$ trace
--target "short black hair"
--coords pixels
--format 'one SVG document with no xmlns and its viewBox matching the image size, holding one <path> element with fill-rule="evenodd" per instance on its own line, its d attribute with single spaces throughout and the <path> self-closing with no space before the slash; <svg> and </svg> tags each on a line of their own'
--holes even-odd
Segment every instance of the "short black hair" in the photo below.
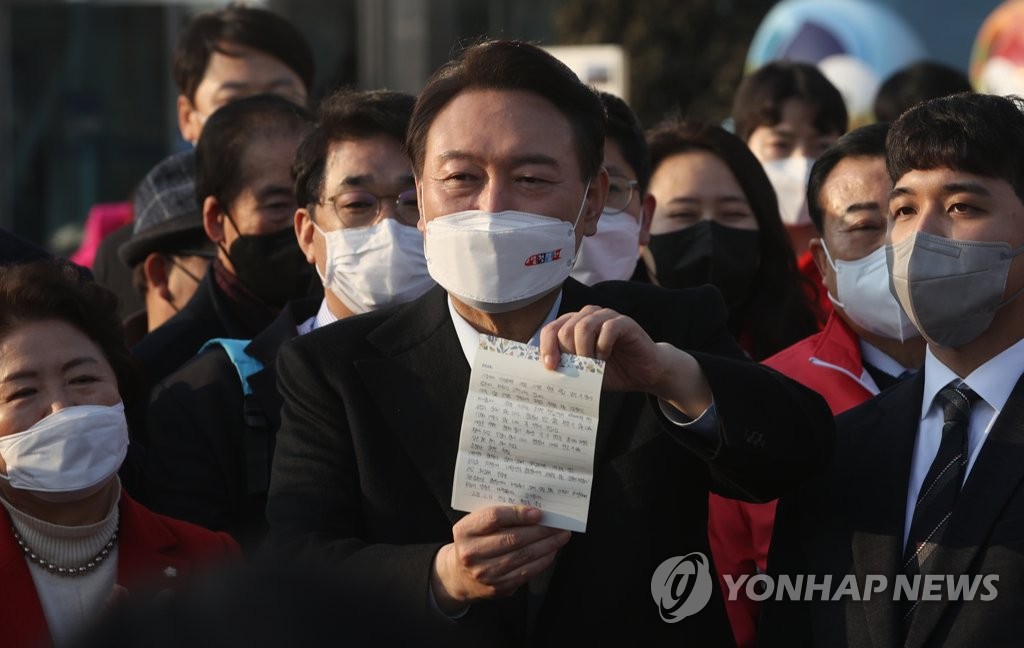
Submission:
<svg viewBox="0 0 1024 648">
<path fill-rule="evenodd" d="M 906 110 L 926 100 L 972 91 L 969 80 L 963 72 L 949 66 L 930 61 L 922 61 L 898 70 L 885 80 L 878 90 L 874 103 L 874 113 L 877 120 L 884 122 L 893 122 Z"/>
<path fill-rule="evenodd" d="M 600 92 L 599 95 L 607 113 L 606 138 L 614 141 L 618 146 L 624 158 L 636 176 L 641 196 L 646 192 L 651 177 L 651 163 L 644 132 L 637 117 L 625 102 L 621 98 L 606 92 Z"/>
<path fill-rule="evenodd" d="M 804 102 L 813 108 L 815 115 L 813 125 L 821 135 L 832 133 L 844 134 L 848 128 L 848 113 L 841 94 L 827 78 L 813 65 L 788 61 L 774 61 L 763 66 L 742 80 L 735 96 L 732 111 L 736 134 L 746 143 L 756 128 L 763 126 L 774 126 L 781 121 L 782 104 L 790 98 Z"/>
<path fill-rule="evenodd" d="M 815 161 L 810 174 L 807 191 L 807 201 L 809 214 L 819 233 L 823 233 L 824 210 L 820 198 L 821 191 L 829 176 L 841 160 L 850 157 L 875 157 L 884 158 L 886 153 L 885 144 L 890 127 L 889 123 L 877 123 L 858 128 L 844 135 L 831 146 Z"/>
<path fill-rule="evenodd" d="M 336 142 L 355 139 L 363 139 L 381 135 L 391 137 L 400 145 L 404 145 L 405 135 L 415 101 L 413 95 L 387 90 L 362 90 L 347 88 L 338 91 L 324 99 L 319 108 L 315 127 L 308 132 L 297 150 L 292 170 L 296 200 L 299 206 L 308 206 L 318 201 L 324 188 L 326 160 L 330 146 Z"/>
<path fill-rule="evenodd" d="M 220 10 L 198 15 L 190 21 L 180 36 L 174 52 L 172 74 L 180 94 L 194 102 L 196 90 L 205 75 L 209 60 L 214 52 L 230 56 L 235 55 L 227 45 L 233 44 L 248 47 L 269 55 L 285 64 L 301 79 L 309 95 L 314 82 L 315 68 L 314 58 L 308 42 L 299 30 L 284 18 L 268 10 L 241 6 L 230 6 Z"/>
<path fill-rule="evenodd" d="M 964 93 L 927 101 L 908 110 L 892 125 L 886 143 L 888 172 L 894 184 L 909 171 L 947 168 L 1004 180 L 1009 183 L 1019 198 L 1024 201 L 1024 114 L 1024 100 L 1016 96 L 1003 97 L 994 95 Z"/>
<path fill-rule="evenodd" d="M 585 84 L 563 63 L 539 47 L 522 41 L 510 40 L 488 40 L 468 47 L 457 57 L 445 63 L 430 77 L 417 99 L 405 141 L 416 174 L 422 174 L 427 134 L 435 118 L 449 102 L 464 91 L 478 89 L 530 92 L 548 101 L 566 117 L 572 128 L 582 179 L 592 178 L 602 167 L 605 130 L 605 111 L 596 92 Z"/>
<path fill-rule="evenodd" d="M 308 111 L 276 95 L 264 94 L 245 98 L 228 104 L 214 112 L 206 123 L 202 136 L 196 146 L 196 189 L 198 202 L 201 206 L 207 196 L 214 196 L 225 208 L 235 200 L 246 183 L 244 159 L 248 145 L 255 141 L 304 134 L 313 121 Z"/>
</svg>

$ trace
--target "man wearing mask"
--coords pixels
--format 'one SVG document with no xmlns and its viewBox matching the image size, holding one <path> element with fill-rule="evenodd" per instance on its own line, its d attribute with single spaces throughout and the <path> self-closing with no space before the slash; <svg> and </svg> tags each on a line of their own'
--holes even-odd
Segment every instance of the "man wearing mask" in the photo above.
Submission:
<svg viewBox="0 0 1024 648">
<path fill-rule="evenodd" d="M 848 114 L 841 94 L 814 65 L 785 61 L 775 61 L 765 65 L 743 79 L 735 95 L 732 112 L 736 135 L 744 141 L 762 164 L 777 195 L 780 215 L 786 228 L 801 271 L 811 283 L 813 297 L 824 315 L 831 311 L 830 303 L 820 284 L 821 277 L 808 246 L 816 231 L 810 218 L 806 197 L 807 182 L 813 162 L 848 129 Z"/>
<path fill-rule="evenodd" d="M 816 161 L 810 175 L 807 200 L 811 218 L 821 236 L 809 243 L 834 308 L 823 330 L 766 359 L 764 364 L 820 393 L 836 415 L 863 402 L 918 370 L 924 362 L 925 342 L 889 289 L 885 244 L 889 190 L 893 187 L 885 166 L 885 142 L 889 124 L 872 124 L 845 134 Z M 731 500 L 715 500 L 708 528 L 720 575 L 729 574 L 735 579 L 765 572 L 775 512 L 775 503 L 753 504 Z M 736 601 L 726 602 L 739 646 L 753 646 L 759 606 L 742 591 Z"/>
<path fill-rule="evenodd" d="M 185 306 L 194 294 L 216 249 L 206 236 L 194 185 L 195 167 L 194 153 L 190 151 L 170 156 L 149 172 L 135 192 L 133 236 L 118 249 L 121 260 L 133 270 L 133 282 L 145 301 L 145 308 L 125 321 L 125 334 L 129 344 L 133 344 L 171 318 Z"/>
<path fill-rule="evenodd" d="M 761 646 L 835 645 L 870 646 L 982 645 L 1005 646 L 1018 644 L 1024 603 L 1014 588 L 1024 572 L 1019 523 L 1024 511 L 1021 486 L 1024 475 L 1024 409 L 1024 300 L 1018 299 L 1024 288 L 1024 174 L 1019 153 L 1024 143 L 1024 116 L 1021 99 L 982 95 L 958 95 L 926 102 L 907 111 L 893 125 L 887 139 L 887 167 L 895 188 L 890 191 L 887 260 L 892 292 L 928 343 L 923 370 L 837 418 L 839 436 L 834 460 L 828 470 L 780 502 L 769 562 L 770 573 L 816 575 L 837 584 L 848 576 L 862 593 L 867 580 L 875 577 L 871 596 L 764 603 Z M 952 587 L 973 585 L 973 596 Z"/>
<path fill-rule="evenodd" d="M 197 195 L 202 208 L 204 229 L 218 252 L 192 300 L 163 326 L 146 336 L 132 349 L 144 367 L 149 385 L 153 385 L 192 357 L 207 340 L 218 337 L 251 338 L 269 325 L 288 301 L 306 295 L 313 276 L 294 237 L 291 226 L 296 204 L 290 174 L 290 164 L 300 141 L 312 122 L 307 112 L 291 102 L 273 95 L 260 95 L 230 103 L 210 117 L 196 151 Z"/>
<path fill-rule="evenodd" d="M 675 624 L 664 623 L 650 596 L 652 576 L 660 562 L 691 549 L 707 550 L 705 517 L 708 488 L 767 498 L 827 453 L 829 418 L 819 396 L 749 361 L 725 332 L 725 307 L 714 288 L 675 292 L 619 281 L 591 289 L 568 277 L 582 236 L 593 233 L 607 193 L 608 177 L 602 166 L 605 115 L 597 96 L 566 67 L 541 49 L 516 41 L 489 41 L 472 46 L 434 73 L 417 100 L 406 139 L 416 180 L 428 270 L 440 286 L 409 304 L 351 318 L 292 340 L 281 347 L 278 383 L 284 399 L 267 508 L 272 538 L 282 546 L 320 551 L 366 605 L 366 622 L 381 618 L 381 633 L 407 632 L 421 644 L 561 644 L 626 628 L 649 643 L 677 646 L 682 637 L 704 646 L 729 640 L 724 612 L 707 573 L 708 608 Z M 480 331 L 538 346 L 550 369 L 563 351 L 596 357 L 598 340 L 612 370 L 603 377 L 609 390 L 601 396 L 593 493 L 585 535 L 540 526 L 540 510 L 526 506 L 490 506 L 465 515 L 450 506 L 462 411 Z M 612 306 L 671 331 L 678 346 L 655 345 L 634 320 L 598 306 Z M 649 395 L 658 397 L 679 424 L 667 420 Z M 776 408 L 780 416 L 753 415 Z M 409 615 L 396 625 L 393 612 Z"/>
<path fill-rule="evenodd" d="M 654 197 L 646 192 L 651 173 L 647 146 L 642 129 L 634 113 L 622 99 L 602 91 L 600 97 L 607 113 L 604 165 L 609 175 L 609 191 L 595 234 L 583 239 L 571 276 L 582 283 L 590 285 L 609 280 L 628 280 L 636 275 L 645 276 L 642 265 L 638 264 L 639 246 L 648 244 L 651 221 L 654 210 Z"/>
<path fill-rule="evenodd" d="M 178 40 L 173 54 L 172 75 L 178 91 L 177 108 L 178 124 L 182 138 L 194 146 L 206 121 L 215 110 L 231 101 L 262 93 L 277 94 L 305 108 L 313 84 L 315 68 L 313 54 L 304 36 L 286 19 L 268 10 L 241 6 L 232 6 L 216 11 L 200 14 L 189 21 Z M 134 288 L 132 274 L 118 257 L 118 248 L 132 236 L 134 225 L 128 224 L 114 231 L 101 242 L 93 268 L 98 282 L 116 292 L 124 304 L 132 304 L 123 314 L 127 315 L 143 307 Z"/>
<path fill-rule="evenodd" d="M 166 378 L 154 389 L 148 413 L 147 500 L 151 507 L 211 529 L 228 531 L 246 547 L 253 547 L 262 537 L 265 525 L 264 511 L 275 432 L 279 428 L 281 400 L 276 384 L 276 354 L 282 342 L 348 316 L 415 299 L 435 284 L 428 274 L 418 220 L 414 179 L 402 144 L 415 98 L 397 92 L 343 90 L 322 101 L 317 124 L 300 143 L 292 169 L 298 208 L 294 216 L 294 233 L 308 261 L 321 276 L 325 290 L 323 299 L 291 301 L 272 324 L 252 340 L 222 340 Z"/>
</svg>

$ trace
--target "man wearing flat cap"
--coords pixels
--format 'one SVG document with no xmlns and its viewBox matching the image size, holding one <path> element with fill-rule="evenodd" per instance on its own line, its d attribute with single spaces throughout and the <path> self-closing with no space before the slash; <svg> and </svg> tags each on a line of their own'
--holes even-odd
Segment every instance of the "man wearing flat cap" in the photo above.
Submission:
<svg viewBox="0 0 1024 648">
<path fill-rule="evenodd" d="M 191 299 L 214 253 L 214 247 L 204 233 L 201 211 L 195 193 L 195 160 L 193 150 L 167 157 L 149 172 L 136 191 L 134 204 L 135 216 L 133 236 L 118 248 L 118 253 L 122 261 L 133 270 L 133 283 L 144 299 L 145 309 L 129 316 L 124 324 L 131 344 L 168 320 Z"/>
</svg>

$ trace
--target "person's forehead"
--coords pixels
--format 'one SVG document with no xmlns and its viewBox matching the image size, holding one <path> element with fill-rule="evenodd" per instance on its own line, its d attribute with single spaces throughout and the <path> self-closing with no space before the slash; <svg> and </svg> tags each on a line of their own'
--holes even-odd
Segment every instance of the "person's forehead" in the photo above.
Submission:
<svg viewBox="0 0 1024 648">
<path fill-rule="evenodd" d="M 325 168 L 325 184 L 329 186 L 339 184 L 347 177 L 368 177 L 377 182 L 390 182 L 412 180 L 411 164 L 400 141 L 390 136 L 382 134 L 375 136 L 334 140 L 328 146 Z"/>
<path fill-rule="evenodd" d="M 552 103 L 539 95 L 526 91 L 470 88 L 456 95 L 438 113 L 427 132 L 426 141 L 427 156 L 447 156 L 453 153 L 463 153 L 483 159 L 526 154 L 564 155 L 573 152 L 573 129 L 567 117 Z"/>
<path fill-rule="evenodd" d="M 605 140 L 604 163 L 609 173 L 623 175 L 630 179 L 636 179 L 636 172 L 626 159 L 622 152 L 622 148 L 616 140 L 609 137 Z"/>
<path fill-rule="evenodd" d="M 926 195 L 942 195 L 954 193 L 971 193 L 986 194 L 997 198 L 1006 195 L 1013 195 L 1013 189 L 1008 181 L 1000 177 L 980 175 L 964 170 L 948 167 L 939 167 L 926 169 L 911 169 L 895 181 L 891 197 Z"/>
</svg>

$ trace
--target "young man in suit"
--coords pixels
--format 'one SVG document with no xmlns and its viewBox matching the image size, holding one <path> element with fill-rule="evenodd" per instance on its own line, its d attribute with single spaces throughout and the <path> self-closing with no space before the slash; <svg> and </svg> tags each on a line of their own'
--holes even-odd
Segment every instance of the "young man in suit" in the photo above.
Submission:
<svg viewBox="0 0 1024 648">
<path fill-rule="evenodd" d="M 811 601 L 767 600 L 761 630 L 766 645 L 949 646 L 1019 644 L 1024 601 L 1018 594 L 1024 568 L 1022 535 L 1024 458 L 1024 384 L 1020 380 L 1024 359 L 1024 271 L 1024 167 L 1019 152 L 1024 144 L 1024 116 L 1021 99 L 981 95 L 958 95 L 926 102 L 908 111 L 893 125 L 887 140 L 887 166 L 895 187 L 890 192 L 888 265 L 893 293 L 928 342 L 923 372 L 839 417 L 835 460 L 823 477 L 780 503 L 768 569 L 774 574 L 831 576 L 834 589 L 848 575 L 862 594 L 870 578 L 874 592 L 869 596 L 846 594 L 826 603 L 819 592 Z M 957 584 L 975 589 L 956 591 Z"/>
<path fill-rule="evenodd" d="M 253 339 L 213 345 L 155 386 L 148 409 L 147 504 L 154 510 L 216 530 L 227 530 L 248 549 L 262 540 L 266 528 L 264 514 L 274 438 L 280 423 L 281 398 L 276 387 L 276 356 L 284 341 L 355 314 L 415 298 L 432 286 L 423 255 L 422 236 L 415 227 L 418 215 L 412 170 L 402 144 L 415 98 L 406 94 L 387 91 L 342 90 L 323 100 L 316 125 L 299 146 L 292 168 L 298 207 L 294 214 L 294 232 L 307 260 L 324 279 L 324 297 L 291 301 L 272 324 Z M 251 367 L 242 381 L 239 361 Z"/>
<path fill-rule="evenodd" d="M 567 277 L 583 235 L 593 234 L 607 194 L 608 176 L 603 169 L 604 113 L 598 96 L 548 53 L 520 41 L 490 41 L 470 47 L 435 73 L 418 98 L 406 137 L 417 186 L 428 269 L 440 286 L 416 301 L 339 322 L 286 343 L 279 354 L 279 387 L 284 398 L 268 501 L 270 532 L 279 544 L 317 549 L 366 603 L 366 621 L 380 620 L 382 633 L 408 630 L 418 644 L 563 644 L 629 630 L 637 640 L 657 645 L 722 645 L 731 641 L 720 597 L 711 595 L 710 573 L 707 608 L 674 624 L 664 622 L 651 595 L 651 578 L 662 561 L 697 550 L 707 556 L 707 489 L 754 499 L 776 496 L 823 458 L 831 439 L 828 410 L 814 393 L 748 361 L 725 329 L 726 309 L 717 290 L 672 291 L 620 282 L 594 290 Z M 451 508 L 452 484 L 463 410 L 479 331 L 537 346 L 550 367 L 561 351 L 608 358 L 597 433 L 593 488 L 586 534 L 573 534 L 539 525 L 540 510 L 524 506 L 490 506 L 467 514 Z M 651 396 L 659 397 L 678 424 L 665 418 Z M 630 314 L 648 327 L 649 338 L 633 320 L 614 311 Z"/>
</svg>

